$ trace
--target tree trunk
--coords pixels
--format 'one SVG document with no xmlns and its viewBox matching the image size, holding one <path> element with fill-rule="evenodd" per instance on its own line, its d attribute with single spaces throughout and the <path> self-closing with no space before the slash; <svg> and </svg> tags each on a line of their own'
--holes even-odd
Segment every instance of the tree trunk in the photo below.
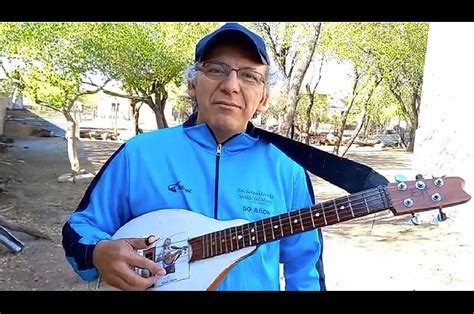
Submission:
<svg viewBox="0 0 474 314">
<path fill-rule="evenodd" d="M 340 146 L 348 116 L 354 104 L 355 98 L 356 97 L 358 93 L 357 89 L 361 75 L 357 69 L 358 68 L 354 69 L 355 76 L 354 83 L 352 89 L 352 96 L 351 98 L 348 106 L 344 112 L 342 117 L 340 126 L 337 130 L 337 139 L 335 145 L 333 149 L 333 154 L 334 154 L 338 155 Z"/>
<path fill-rule="evenodd" d="M 353 106 L 354 102 L 354 97 L 353 97 L 348 107 L 344 112 L 341 121 L 341 123 L 337 131 L 337 139 L 333 149 L 333 154 L 339 155 L 339 150 L 342 140 L 344 133 L 345 127 L 347 123 L 347 119 L 350 112 Z"/>
<path fill-rule="evenodd" d="M 66 134 L 67 146 L 68 156 L 73 176 L 79 174 L 80 166 L 77 149 L 77 138 L 75 135 L 77 126 L 74 120 L 69 111 L 64 108 L 63 114 L 66 118 L 68 127 Z"/>
<path fill-rule="evenodd" d="M 133 125 L 135 134 L 136 135 L 140 134 L 141 132 L 139 128 L 139 118 L 140 110 L 139 112 L 141 105 L 139 106 L 136 105 L 140 102 L 139 101 L 135 99 L 131 99 L 130 102 L 130 109 L 132 120 Z"/>
<path fill-rule="evenodd" d="M 311 114 L 312 108 L 314 104 L 314 94 L 309 93 L 311 94 L 309 94 L 310 101 L 308 107 L 306 111 L 306 122 L 304 132 L 305 130 L 306 136 L 305 143 L 308 144 L 309 144 L 310 132 L 311 124 Z M 307 89 L 309 89 L 309 86 L 307 86 Z"/>
<path fill-rule="evenodd" d="M 157 123 L 157 127 L 160 128 L 167 128 L 168 126 L 166 119 L 164 115 L 164 112 L 160 110 L 161 111 L 155 111 L 155 118 Z"/>
<path fill-rule="evenodd" d="M 370 115 L 367 115 L 366 118 L 366 120 L 364 124 L 363 139 L 365 141 L 367 141 L 368 137 L 368 132 L 370 121 Z"/>
<path fill-rule="evenodd" d="M 416 131 L 418 127 L 419 107 L 420 98 L 418 94 L 419 93 L 414 92 L 412 95 L 412 99 L 411 104 L 413 115 L 411 121 L 412 127 L 411 125 L 410 136 L 410 142 L 407 148 L 408 153 L 409 152 L 413 152 L 414 150 L 414 145 L 415 141 Z"/>
<path fill-rule="evenodd" d="M 416 130 L 418 127 L 418 120 L 419 102 L 420 98 L 417 92 L 413 92 L 412 94 L 410 106 L 404 102 L 400 92 L 397 91 L 398 85 L 389 84 L 390 90 L 397 100 L 399 102 L 401 111 L 406 121 L 410 121 L 411 123 L 410 138 L 410 142 L 406 149 L 409 153 L 414 151 L 414 145 Z M 417 90 L 415 87 L 413 89 Z"/>
<path fill-rule="evenodd" d="M 0 216 L 0 225 L 1 225 L 8 229 L 28 234 L 35 237 L 35 238 L 42 239 L 52 240 L 52 238 L 48 235 L 38 229 L 34 227 L 29 224 L 25 224 L 13 222 L 2 216 Z"/>
<path fill-rule="evenodd" d="M 148 97 L 147 103 L 154 112 L 155 113 L 155 117 L 157 124 L 157 128 L 167 128 L 168 124 L 165 117 L 164 112 L 165 107 L 168 96 L 168 94 L 163 85 L 158 83 L 154 83 L 154 100 L 152 97 Z"/>
<path fill-rule="evenodd" d="M 318 130 L 320 122 L 320 117 L 317 117 L 317 118 L 314 124 L 314 133 L 317 134 L 318 132 Z"/>
<path fill-rule="evenodd" d="M 363 113 L 362 117 L 358 122 L 358 124 L 351 137 L 346 148 L 342 154 L 342 157 L 346 154 L 350 147 L 353 143 L 363 126 L 366 119 L 368 108 L 368 104 L 375 90 L 381 82 L 383 78 L 381 76 L 379 77 L 375 77 L 375 81 L 371 88 L 363 105 Z"/>
<path fill-rule="evenodd" d="M 355 140 L 360 132 L 363 126 L 366 119 L 367 113 L 367 112 L 365 109 L 364 112 L 362 116 L 359 119 L 356 129 L 354 130 L 352 135 L 345 149 L 341 155 L 341 157 L 344 157 Z"/>
<path fill-rule="evenodd" d="M 305 141 L 308 146 L 309 144 L 310 133 L 311 123 L 311 114 L 312 108 L 314 104 L 314 98 L 317 86 L 318 86 L 321 79 L 322 73 L 322 69 L 325 57 L 324 56 L 321 58 L 321 62 L 319 68 L 318 79 L 315 84 L 313 89 L 311 89 L 310 83 L 306 84 L 306 90 L 309 96 L 310 100 L 306 113 L 306 125 L 305 129 L 306 135 L 306 139 Z M 318 123 L 318 118 L 316 123 Z"/>
<path fill-rule="evenodd" d="M 314 35 L 310 37 L 308 45 L 310 48 L 309 52 L 305 54 L 300 54 L 301 58 L 295 65 L 293 72 L 294 75 L 290 78 L 290 89 L 289 87 L 287 106 L 285 110 L 283 121 L 280 127 L 280 131 L 284 136 L 288 136 L 292 126 L 298 102 L 298 97 L 300 92 L 300 88 L 306 72 L 313 57 L 320 33 L 321 23 L 317 23 L 314 28 Z"/>
</svg>

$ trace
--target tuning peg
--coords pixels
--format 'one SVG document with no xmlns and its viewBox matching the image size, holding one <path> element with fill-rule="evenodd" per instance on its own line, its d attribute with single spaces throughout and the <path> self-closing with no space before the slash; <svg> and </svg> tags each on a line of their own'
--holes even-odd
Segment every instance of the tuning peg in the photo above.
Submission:
<svg viewBox="0 0 474 314">
<path fill-rule="evenodd" d="M 440 188 L 441 187 L 444 185 L 444 179 L 446 176 L 442 175 L 444 176 L 433 176 L 433 181 L 435 185 L 436 186 Z"/>
<path fill-rule="evenodd" d="M 420 180 L 424 178 L 422 174 L 417 174 L 415 178 L 417 179 L 415 180 Z"/>
<path fill-rule="evenodd" d="M 418 225 L 420 224 L 419 215 L 414 213 L 412 213 L 411 221 L 414 225 Z"/>
<path fill-rule="evenodd" d="M 404 175 L 400 174 L 396 175 L 395 176 L 395 181 L 398 182 L 398 183 L 407 181 L 407 179 Z"/>
<path fill-rule="evenodd" d="M 439 222 L 442 222 L 447 220 L 447 216 L 442 210 L 442 208 L 439 208 L 439 212 L 436 217 Z"/>
</svg>

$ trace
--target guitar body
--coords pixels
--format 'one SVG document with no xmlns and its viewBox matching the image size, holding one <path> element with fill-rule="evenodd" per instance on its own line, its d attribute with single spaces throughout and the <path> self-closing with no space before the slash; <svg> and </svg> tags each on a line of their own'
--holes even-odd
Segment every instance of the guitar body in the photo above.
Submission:
<svg viewBox="0 0 474 314">
<path fill-rule="evenodd" d="M 179 209 L 164 209 L 147 213 L 132 220 L 125 224 L 114 234 L 113 239 L 137 237 L 144 238 L 153 235 L 158 238 L 156 242 L 157 253 L 168 241 L 171 252 L 168 259 L 163 259 L 165 266 L 170 264 L 170 273 L 158 279 L 157 284 L 148 290 L 211 290 L 215 289 L 228 271 L 233 266 L 239 261 L 255 251 L 256 246 L 247 247 L 225 254 L 189 263 L 192 253 L 187 240 L 207 233 L 247 223 L 248 221 L 241 219 L 221 221 L 187 210 Z"/>
</svg>

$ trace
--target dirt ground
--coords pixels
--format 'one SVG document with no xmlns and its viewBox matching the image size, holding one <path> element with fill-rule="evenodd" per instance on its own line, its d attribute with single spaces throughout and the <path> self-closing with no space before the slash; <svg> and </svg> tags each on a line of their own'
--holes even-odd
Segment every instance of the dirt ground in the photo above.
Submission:
<svg viewBox="0 0 474 314">
<path fill-rule="evenodd" d="M 324 259 L 328 290 L 474 290 L 474 284 L 474 243 L 471 233 L 466 233 L 466 228 L 460 228 L 457 212 L 467 207 L 471 209 L 473 205 L 464 205 L 446 211 L 450 218 L 439 225 L 430 220 L 436 212 L 423 215 L 423 223 L 417 227 L 411 224 L 408 216 L 394 216 L 388 211 L 324 228 Z M 58 183 L 57 178 L 69 171 L 65 140 L 61 137 L 40 137 L 31 135 L 31 125 L 37 122 L 38 118 L 28 112 L 15 110 L 7 113 L 10 117 L 6 124 L 6 136 L 16 140 L 5 153 L 0 153 L 0 179 L 5 180 L 4 191 L 0 193 L 0 216 L 11 221 L 34 227 L 50 236 L 52 240 L 39 239 L 21 232 L 12 232 L 26 244 L 25 250 L 17 254 L 10 253 L 6 248 L 0 245 L 0 290 L 86 290 L 90 287 L 76 276 L 65 259 L 61 243 L 61 228 L 68 217 L 78 204 L 91 179 L 74 183 Z M 403 173 L 411 180 L 415 172 L 411 168 L 411 154 L 398 150 L 391 149 L 357 148 L 348 157 L 371 166 L 392 180 L 395 174 Z M 80 166 L 88 171 L 97 171 L 121 142 L 91 141 L 80 141 Z M 345 192 L 319 179 L 313 178 L 318 200 L 325 200 L 346 194 Z"/>
</svg>

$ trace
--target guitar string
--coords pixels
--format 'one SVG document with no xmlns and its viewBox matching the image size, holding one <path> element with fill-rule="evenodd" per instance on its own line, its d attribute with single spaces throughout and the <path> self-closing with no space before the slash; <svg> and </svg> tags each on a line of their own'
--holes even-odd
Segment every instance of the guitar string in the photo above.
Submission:
<svg viewBox="0 0 474 314">
<path fill-rule="evenodd" d="M 246 246 L 249 246 L 251 241 L 249 240 L 245 241 L 248 237 L 249 235 L 245 233 L 245 230 L 243 234 L 234 234 L 234 235 L 231 239 L 227 239 L 227 232 L 224 236 L 224 239 L 223 239 L 221 235 L 217 235 L 213 233 L 209 236 L 210 240 L 205 239 L 203 242 L 204 242 L 204 246 L 197 244 L 195 248 L 200 249 L 206 247 L 208 248 L 207 252 L 211 251 L 217 253 L 218 249 L 217 247 L 215 248 L 211 248 L 211 246 L 215 245 L 216 247 L 216 244 L 212 244 L 214 240 L 218 240 L 217 243 L 222 240 L 227 240 L 227 242 L 235 240 L 235 238 L 239 236 L 239 235 L 242 236 L 240 240 L 242 240 L 241 244 L 239 246 L 238 243 L 240 243 L 236 241 L 236 247 L 242 248 Z M 262 220 L 258 227 L 257 226 L 257 232 L 258 232 L 257 236 L 259 235 L 261 231 L 263 237 L 264 232 L 266 236 L 269 233 L 268 230 L 269 225 L 276 226 L 277 224 L 273 224 L 273 221 L 268 221 L 266 224 L 264 220 L 270 219 L 272 218 L 269 218 Z M 286 217 L 283 219 L 287 220 L 282 224 L 278 224 L 282 229 L 285 229 L 292 228 L 292 226 L 289 221 L 288 222 Z M 366 214 L 365 215 L 366 210 L 363 208 L 359 207 L 354 210 L 354 208 L 353 209 L 354 213 L 360 214 L 362 211 L 365 214 L 360 217 L 353 217 L 355 218 L 359 218 L 370 214 L 372 213 L 368 213 Z M 275 240 L 282 237 L 282 236 L 277 234 L 280 229 L 278 229 L 275 237 L 275 230 L 271 231 L 273 233 L 267 236 L 272 239 Z M 309 209 L 301 209 L 305 211 L 301 214 L 302 218 L 304 216 L 303 220 L 308 219 L 309 216 L 310 218 L 310 213 Z M 336 211 L 334 210 L 327 210 L 329 211 L 324 210 L 324 212 L 328 217 L 330 213 L 332 213 Z M 249 223 L 251 224 L 246 224 L 242 226 L 237 226 L 241 228 L 247 225 L 247 232 L 253 223 Z M 354 207 L 357 207 L 358 205 L 362 204 L 362 202 L 358 203 L 354 202 Z M 366 197 L 368 203 L 372 204 L 373 200 L 368 199 L 368 197 Z M 302 223 L 298 224 L 296 230 L 302 229 L 298 227 Z M 230 230 L 228 235 L 232 235 L 232 231 Z M 394 201 L 396 202 L 391 202 L 397 204 L 398 202 L 399 201 Z M 291 213 L 298 213 L 298 211 L 295 211 Z M 259 226 L 263 230 L 258 230 Z M 316 209 L 316 211 L 319 210 L 323 211 L 321 209 Z M 312 212 L 314 213 L 315 211 L 313 208 Z M 331 223 L 327 224 L 324 225 L 330 225 Z M 212 237 L 212 234 L 214 234 L 214 237 Z M 256 242 L 261 242 L 259 241 L 253 241 Z M 222 254 L 222 250 L 220 254 Z M 365 204 L 365 199 L 364 202 Z M 344 204 L 346 203 L 345 201 Z M 313 229 L 315 228 L 310 228 Z M 288 231 L 284 232 L 285 233 Z M 211 254 L 214 255 L 216 254 Z"/>
<path fill-rule="evenodd" d="M 241 234 L 241 230 L 236 233 L 230 229 L 235 228 L 242 229 L 244 227 L 248 231 L 255 226 L 251 226 L 257 224 L 257 230 L 259 238 L 263 238 L 263 232 L 270 238 L 276 239 L 280 237 L 274 237 L 271 235 L 280 230 L 281 229 L 274 229 L 277 225 L 283 228 L 287 227 L 288 229 L 292 228 L 292 224 L 288 221 L 288 217 L 282 217 L 283 222 L 280 224 L 269 220 L 272 219 L 276 219 L 278 216 L 290 214 L 291 215 L 298 215 L 298 210 L 290 212 L 284 213 L 283 214 L 261 220 L 260 221 L 252 222 L 246 224 L 228 228 L 218 231 L 219 235 L 212 233 L 203 236 L 205 237 L 204 241 L 199 241 L 197 240 L 202 238 L 202 236 L 194 238 L 196 243 L 194 247 L 200 249 L 204 247 L 213 245 L 212 240 L 215 243 L 214 239 L 219 238 L 218 240 L 222 241 L 223 239 L 219 232 L 225 231 L 224 240 L 227 239 L 227 242 L 235 240 L 239 235 L 243 237 L 239 241 L 249 236 L 244 232 L 245 236 Z M 364 202 L 353 202 L 353 211 L 355 215 L 362 213 L 366 213 L 367 210 L 359 206 L 366 203 L 366 199 L 369 204 L 374 205 L 373 201 L 380 201 L 377 193 L 377 199 L 369 200 L 370 196 L 365 198 Z M 301 209 L 301 217 L 303 221 L 306 220 L 317 213 L 323 211 L 322 207 L 317 209 L 321 203 L 311 207 L 311 213 L 309 208 Z M 324 210 L 324 214 L 328 216 L 336 211 L 332 210 L 327 209 L 329 210 Z M 321 214 L 315 219 L 324 219 Z M 296 218 L 290 216 L 292 223 Z M 344 203 L 345 204 L 349 203 L 346 200 Z M 262 237 L 259 237 L 260 233 L 262 233 Z M 269 234 L 272 230 L 273 228 L 273 233 Z M 204 246 L 200 243 L 204 242 Z M 206 239 L 210 237 L 210 240 Z M 380 202 L 376 203 L 379 204 Z"/>
<path fill-rule="evenodd" d="M 352 217 L 357 218 L 372 214 L 370 213 L 365 214 L 367 206 L 364 208 L 359 205 L 368 205 L 372 206 L 375 204 L 380 205 L 384 204 L 382 195 L 381 190 L 375 188 L 368 191 L 364 191 L 350 195 L 345 196 L 349 197 L 351 201 L 343 200 L 344 196 L 340 198 L 329 201 L 322 202 L 315 205 L 310 208 L 301 209 L 299 214 L 298 210 L 290 212 L 289 213 L 300 215 L 303 220 L 307 219 L 311 217 L 311 213 L 315 213 L 319 211 L 322 213 L 324 210 L 324 215 L 328 216 L 333 215 L 337 210 L 338 214 L 340 213 L 337 209 L 338 205 L 342 205 L 351 204 L 355 216 L 363 212 L 365 215 L 358 217 Z M 236 240 L 236 247 L 242 248 L 250 245 L 251 240 L 248 240 L 249 234 L 246 233 L 242 234 L 232 234 L 231 227 L 223 230 L 229 230 L 229 235 L 234 237 L 229 238 L 226 231 L 223 237 L 221 234 L 222 230 L 217 232 L 220 234 L 212 233 L 209 236 L 210 239 L 204 239 L 204 241 L 200 241 L 196 243 L 194 248 L 199 250 L 207 247 L 209 252 L 211 250 L 210 246 L 215 246 L 219 245 L 219 242 L 227 242 L 227 244 L 231 241 L 235 240 L 239 235 L 243 237 L 238 241 L 242 240 L 241 244 L 237 245 L 238 242 Z M 269 226 L 278 225 L 273 223 L 273 221 L 264 222 L 268 219 L 272 219 L 269 217 L 257 223 L 257 236 L 261 233 L 267 235 Z M 294 227 L 288 220 L 288 218 L 284 218 L 286 221 L 280 224 L 278 223 L 279 228 L 286 229 Z M 403 199 L 394 199 L 389 205 L 393 207 L 399 204 L 403 203 Z M 248 232 L 253 224 L 252 222 L 247 224 L 237 226 L 237 228 L 247 227 Z M 275 234 L 275 228 L 270 236 L 269 234 L 269 238 L 277 239 L 282 237 L 281 235 L 273 237 Z M 387 191 L 395 191 L 400 189 L 396 188 L 389 187 L 384 189 Z M 330 204 L 331 207 L 323 210 L 324 205 L 321 205 L 325 203 Z M 301 230 L 301 223 L 297 223 L 297 230 Z M 217 247 L 212 249 L 212 253 L 217 253 L 218 249 Z M 350 213 L 347 210 L 340 214 Z M 282 217 L 279 215 L 273 217 L 274 220 L 278 216 Z M 339 218 L 343 217 L 345 216 L 339 215 Z M 292 221 L 297 218 L 292 217 Z M 280 229 L 276 230 L 281 233 Z M 211 244 L 216 242 L 217 239 L 217 244 Z M 321 217 L 317 217 L 317 219 L 321 219 Z M 200 242 L 204 242 L 203 246 Z M 225 250 L 221 250 L 221 254 Z M 329 226 L 331 224 L 324 224 Z M 333 202 L 336 206 L 332 205 Z M 374 200 L 373 197 L 377 197 Z M 287 214 L 287 213 L 283 213 L 283 215 Z M 258 230 L 259 228 L 262 230 Z"/>
</svg>

